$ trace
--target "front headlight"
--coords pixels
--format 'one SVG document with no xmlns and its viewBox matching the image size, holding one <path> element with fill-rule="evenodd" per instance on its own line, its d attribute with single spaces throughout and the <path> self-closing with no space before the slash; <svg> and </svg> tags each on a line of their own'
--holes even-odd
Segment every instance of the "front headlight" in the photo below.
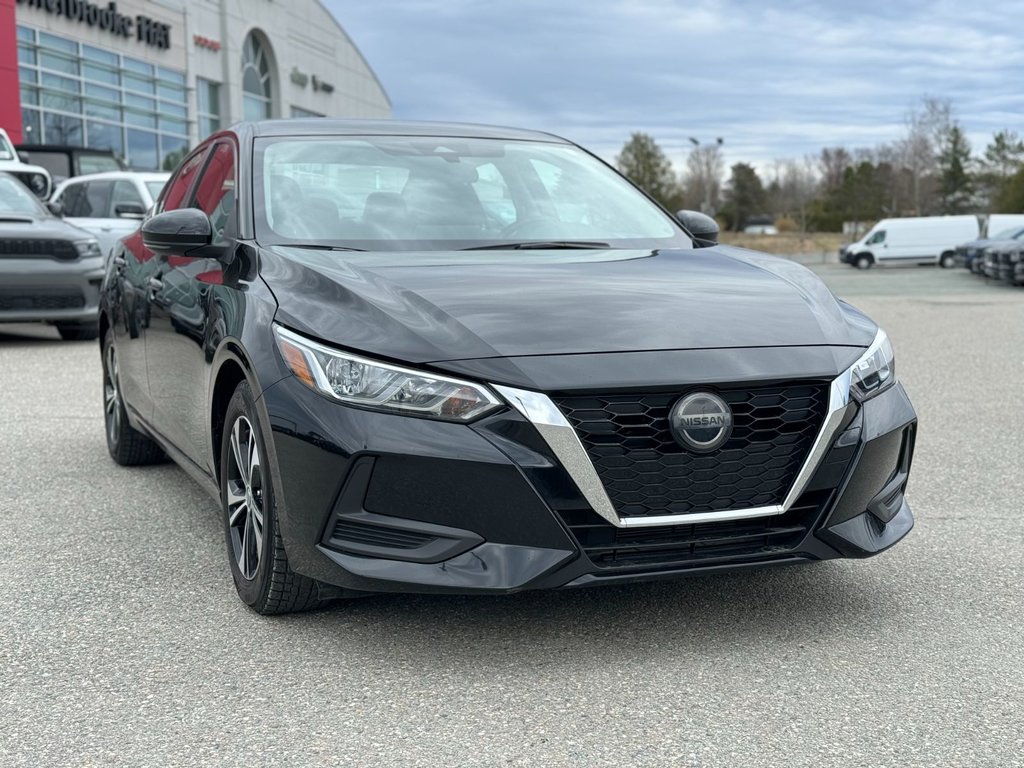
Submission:
<svg viewBox="0 0 1024 768">
<path fill-rule="evenodd" d="M 501 401 L 488 389 L 480 384 L 404 368 L 372 360 L 320 344 L 274 324 L 274 331 L 278 347 L 287 365 L 297 378 L 311 388 L 341 402 L 370 409 L 400 413 L 447 421 L 467 422 L 502 407 Z"/>
<path fill-rule="evenodd" d="M 878 394 L 895 382 L 894 352 L 891 343 L 883 330 L 879 329 L 873 342 L 864 354 L 851 368 L 851 392 L 858 400 L 863 401 Z"/>
<path fill-rule="evenodd" d="M 96 239 L 77 240 L 74 244 L 80 258 L 94 257 L 98 257 L 102 256 L 99 244 Z"/>
</svg>

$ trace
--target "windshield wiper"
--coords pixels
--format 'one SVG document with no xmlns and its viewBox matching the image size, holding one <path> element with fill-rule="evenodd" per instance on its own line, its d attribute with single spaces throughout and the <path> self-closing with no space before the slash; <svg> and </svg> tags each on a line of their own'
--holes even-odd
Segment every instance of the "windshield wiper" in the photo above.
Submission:
<svg viewBox="0 0 1024 768">
<path fill-rule="evenodd" d="M 592 241 L 529 241 L 525 242 L 503 243 L 492 245 L 486 245 L 476 246 L 460 249 L 465 251 L 486 250 L 524 250 L 535 249 L 539 250 L 546 249 L 552 250 L 563 249 L 605 249 L 610 247 L 609 243 Z"/>
<path fill-rule="evenodd" d="M 286 243 L 281 245 L 284 247 L 294 247 L 311 249 L 335 251 L 361 252 L 365 252 L 366 249 L 342 246 L 321 244 L 319 243 Z"/>
</svg>

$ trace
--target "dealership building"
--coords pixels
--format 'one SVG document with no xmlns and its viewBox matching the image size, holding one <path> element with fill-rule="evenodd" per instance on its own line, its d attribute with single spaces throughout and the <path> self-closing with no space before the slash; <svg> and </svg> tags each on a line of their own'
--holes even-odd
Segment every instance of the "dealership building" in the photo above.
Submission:
<svg viewBox="0 0 1024 768">
<path fill-rule="evenodd" d="M 376 75 L 329 10 L 317 0 L 0 0 L 0 124 L 17 144 L 65 144 L 112 150 L 138 170 L 169 168 L 209 133 L 243 119 L 318 116 L 365 118 L 390 117 L 391 105 Z"/>
</svg>

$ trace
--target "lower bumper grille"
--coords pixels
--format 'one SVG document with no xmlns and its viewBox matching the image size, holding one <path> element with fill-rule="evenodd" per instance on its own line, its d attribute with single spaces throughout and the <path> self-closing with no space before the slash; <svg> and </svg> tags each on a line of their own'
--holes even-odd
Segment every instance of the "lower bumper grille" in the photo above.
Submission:
<svg viewBox="0 0 1024 768">
<path fill-rule="evenodd" d="M 0 240 L 0 258 L 52 258 L 67 261 L 77 260 L 79 254 L 72 241 L 49 239 L 18 238 L 5 238 Z"/>
<path fill-rule="evenodd" d="M 396 549 L 414 549 L 435 541 L 436 537 L 415 531 L 403 530 L 384 526 L 365 524 L 338 518 L 330 538 L 333 543 L 351 543 Z"/>
<path fill-rule="evenodd" d="M 828 490 L 804 494 L 785 514 L 759 518 L 713 523 L 633 528 L 617 528 L 590 510 L 568 510 L 560 512 L 561 517 L 583 551 L 598 568 L 615 568 L 622 569 L 678 566 L 683 564 L 720 559 L 762 559 L 791 551 L 800 544 L 819 518 L 832 493 Z"/>
<path fill-rule="evenodd" d="M 85 307 L 85 300 L 82 292 L 50 289 L 29 289 L 0 291 L 0 311 L 51 310 L 76 309 Z"/>
</svg>

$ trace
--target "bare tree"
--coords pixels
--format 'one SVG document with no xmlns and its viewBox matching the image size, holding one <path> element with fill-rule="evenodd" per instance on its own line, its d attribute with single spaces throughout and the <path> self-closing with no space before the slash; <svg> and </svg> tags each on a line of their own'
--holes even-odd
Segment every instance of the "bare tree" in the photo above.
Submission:
<svg viewBox="0 0 1024 768">
<path fill-rule="evenodd" d="M 920 105 L 909 109 L 905 117 L 905 135 L 898 143 L 902 160 L 901 164 L 909 173 L 911 185 L 911 201 L 915 215 L 920 215 L 928 208 L 934 185 L 933 181 L 936 174 L 938 148 L 943 142 L 953 124 L 953 113 L 951 101 L 925 95 Z"/>
<path fill-rule="evenodd" d="M 818 161 L 822 179 L 822 185 L 825 191 L 838 188 L 842 184 L 844 172 L 852 165 L 852 157 L 849 151 L 843 147 L 827 147 L 822 149 Z"/>
<path fill-rule="evenodd" d="M 723 139 L 719 139 L 713 144 L 705 144 L 695 143 L 688 156 L 684 176 L 684 187 L 687 206 L 696 208 L 709 215 L 714 215 L 717 211 L 720 202 L 722 178 L 724 171 L 724 164 L 721 147 Z M 697 142 L 694 138 L 690 142 Z"/>
</svg>

